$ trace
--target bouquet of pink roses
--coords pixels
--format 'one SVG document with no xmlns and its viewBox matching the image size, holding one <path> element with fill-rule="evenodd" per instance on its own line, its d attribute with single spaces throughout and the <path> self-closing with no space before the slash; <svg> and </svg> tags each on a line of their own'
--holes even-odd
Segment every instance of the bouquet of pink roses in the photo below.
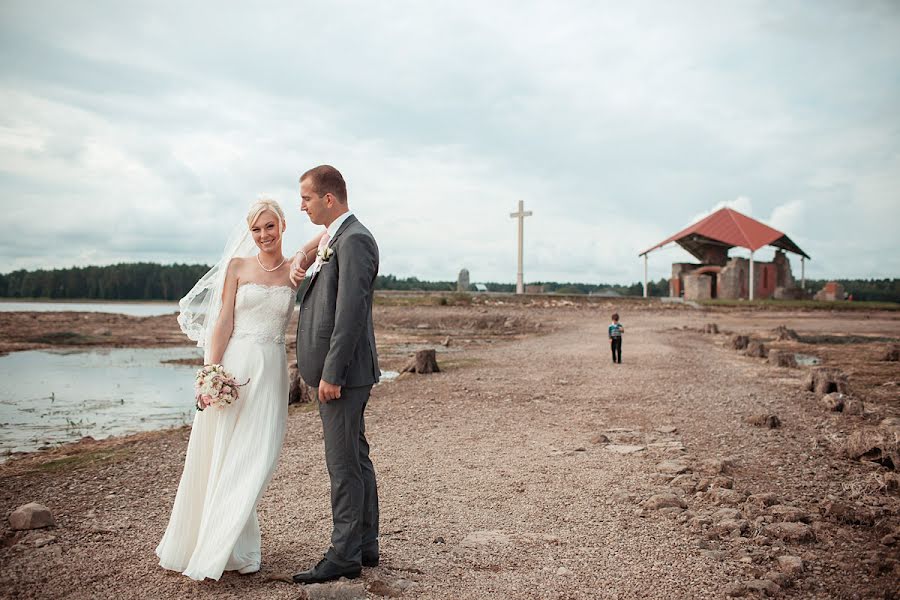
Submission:
<svg viewBox="0 0 900 600">
<path fill-rule="evenodd" d="M 236 379 L 219 364 L 209 364 L 199 369 L 196 376 L 195 387 L 196 410 L 201 411 L 213 405 L 220 409 L 237 400 L 239 395 L 238 388 L 249 383 L 249 379 L 243 384 L 237 383 Z"/>
</svg>

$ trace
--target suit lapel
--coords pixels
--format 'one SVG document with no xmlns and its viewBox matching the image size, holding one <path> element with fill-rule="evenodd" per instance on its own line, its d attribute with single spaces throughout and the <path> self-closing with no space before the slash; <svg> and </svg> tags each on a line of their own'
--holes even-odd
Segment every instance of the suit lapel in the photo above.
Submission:
<svg viewBox="0 0 900 600">
<path fill-rule="evenodd" d="M 328 241 L 328 246 L 333 248 L 336 241 L 351 224 L 357 222 L 357 218 L 352 214 L 347 217 L 338 229 L 334 236 Z M 321 271 L 322 267 L 320 267 L 318 271 L 313 274 L 301 300 L 301 307 L 314 283 Z"/>
</svg>

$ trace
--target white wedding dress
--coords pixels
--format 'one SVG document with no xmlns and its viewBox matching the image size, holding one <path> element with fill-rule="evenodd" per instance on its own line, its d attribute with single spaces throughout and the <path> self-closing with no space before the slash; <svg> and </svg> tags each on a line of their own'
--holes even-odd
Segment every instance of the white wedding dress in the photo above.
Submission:
<svg viewBox="0 0 900 600">
<path fill-rule="evenodd" d="M 167 529 L 156 550 L 162 568 L 181 572 L 194 580 L 219 579 L 224 570 L 254 571 L 259 570 L 261 539 L 256 507 L 275 469 L 284 437 L 289 388 L 285 346 L 285 332 L 295 304 L 295 292 L 291 287 L 241 284 L 236 293 L 233 331 L 222 360 L 223 366 L 240 382 L 250 380 L 240 391 L 236 402 L 222 409 L 212 407 L 196 413 L 187 450 L 184 468 Z"/>
</svg>

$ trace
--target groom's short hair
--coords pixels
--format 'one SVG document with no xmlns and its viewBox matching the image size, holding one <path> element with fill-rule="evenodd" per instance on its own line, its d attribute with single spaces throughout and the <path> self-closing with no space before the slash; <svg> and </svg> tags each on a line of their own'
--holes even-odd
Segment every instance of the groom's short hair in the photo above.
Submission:
<svg viewBox="0 0 900 600">
<path fill-rule="evenodd" d="M 329 165 L 320 165 L 305 172 L 300 178 L 301 183 L 305 180 L 309 180 L 318 195 L 323 196 L 329 192 L 334 196 L 342 203 L 347 203 L 347 195 L 346 184 L 342 175 L 337 169 Z"/>
</svg>

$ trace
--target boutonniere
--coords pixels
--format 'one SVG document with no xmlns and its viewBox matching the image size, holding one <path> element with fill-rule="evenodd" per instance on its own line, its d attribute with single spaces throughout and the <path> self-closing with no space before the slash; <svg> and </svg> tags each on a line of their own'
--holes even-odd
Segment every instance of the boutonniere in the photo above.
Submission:
<svg viewBox="0 0 900 600">
<path fill-rule="evenodd" d="M 331 259 L 334 254 L 334 250 L 327 246 L 317 251 L 317 256 L 321 263 L 326 263 Z"/>
</svg>

